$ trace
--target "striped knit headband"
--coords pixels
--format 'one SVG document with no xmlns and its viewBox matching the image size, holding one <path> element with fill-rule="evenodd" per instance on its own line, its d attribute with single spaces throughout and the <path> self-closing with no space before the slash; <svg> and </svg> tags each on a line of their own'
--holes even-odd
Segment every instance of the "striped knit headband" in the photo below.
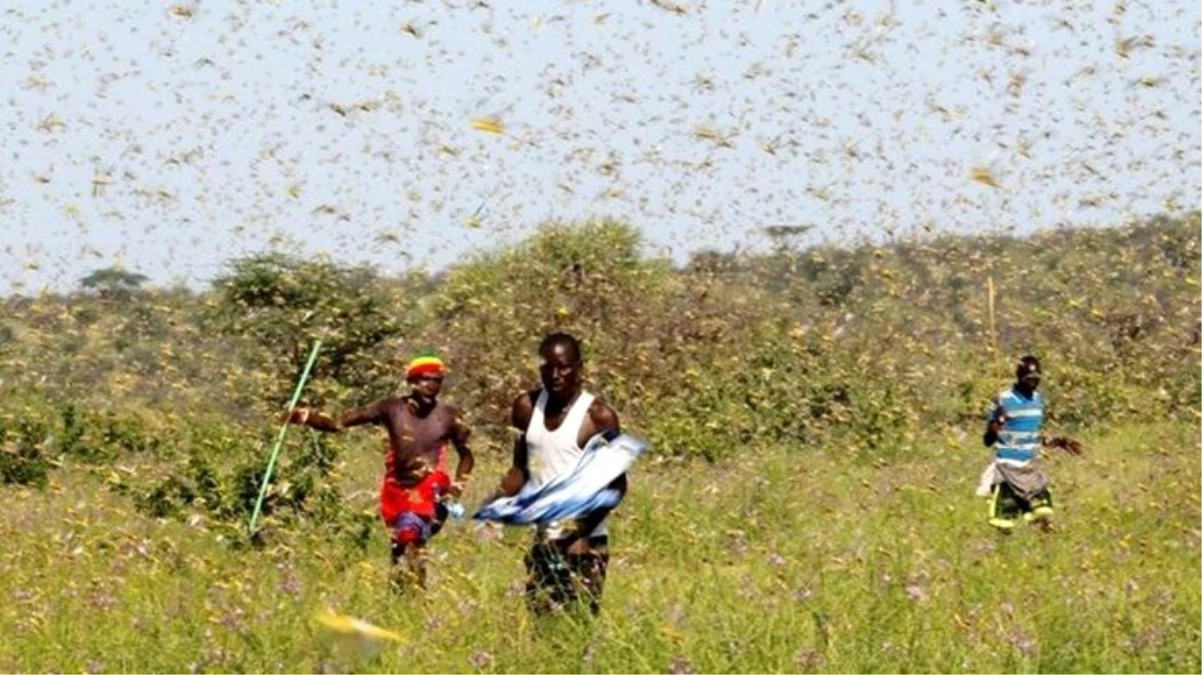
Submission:
<svg viewBox="0 0 1202 675">
<path fill-rule="evenodd" d="M 409 362 L 406 368 L 406 379 L 413 380 L 426 375 L 445 375 L 447 371 L 445 364 L 438 356 L 430 355 L 419 355 Z"/>
</svg>

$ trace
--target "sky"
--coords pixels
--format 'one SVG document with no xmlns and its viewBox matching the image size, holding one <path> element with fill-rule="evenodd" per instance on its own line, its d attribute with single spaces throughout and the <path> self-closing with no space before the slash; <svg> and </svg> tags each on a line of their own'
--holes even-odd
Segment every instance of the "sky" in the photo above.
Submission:
<svg viewBox="0 0 1202 675">
<path fill-rule="evenodd" d="M 522 240 L 543 224 L 616 216 L 641 229 L 647 254 L 683 261 L 697 249 L 764 250 L 766 225 L 809 225 L 808 244 L 974 232 L 1026 233 L 1055 227 L 1120 225 L 1147 215 L 1195 210 L 1202 201 L 1202 128 L 1199 72 L 1202 16 L 1197 0 L 1077 2 L 963 0 L 652 2 L 450 0 L 363 2 L 59 0 L 47 3 L 3 1 L 0 14 L 0 294 L 71 290 L 88 271 L 115 264 L 144 274 L 155 284 L 203 287 L 237 257 L 271 250 L 377 266 L 386 274 L 439 269 Z M 500 134 L 473 127 L 481 117 L 501 122 Z"/>
</svg>

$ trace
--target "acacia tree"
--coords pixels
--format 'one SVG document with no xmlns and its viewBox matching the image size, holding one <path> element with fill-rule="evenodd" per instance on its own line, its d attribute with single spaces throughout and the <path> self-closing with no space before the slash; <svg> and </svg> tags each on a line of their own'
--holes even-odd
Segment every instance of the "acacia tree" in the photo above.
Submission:
<svg viewBox="0 0 1202 675">
<path fill-rule="evenodd" d="M 94 270 L 80 280 L 81 287 L 87 290 L 96 292 L 101 299 L 118 301 L 127 299 L 135 293 L 148 278 L 142 274 L 126 270 L 117 266 L 113 266 Z"/>
</svg>

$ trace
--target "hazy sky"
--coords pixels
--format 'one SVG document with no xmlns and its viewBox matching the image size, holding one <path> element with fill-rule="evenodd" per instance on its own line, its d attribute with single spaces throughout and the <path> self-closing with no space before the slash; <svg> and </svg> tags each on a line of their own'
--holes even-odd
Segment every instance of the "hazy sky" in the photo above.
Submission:
<svg viewBox="0 0 1202 675">
<path fill-rule="evenodd" d="M 272 249 L 376 263 L 387 273 L 421 265 L 433 268 L 526 236 L 543 221 L 610 215 L 628 219 L 645 233 L 648 253 L 683 257 L 699 247 L 763 247 L 763 225 L 815 224 L 812 241 L 936 231 L 1025 231 L 1064 225 L 1114 225 L 1140 215 L 1198 207 L 1202 194 L 1199 79 L 1200 10 L 1197 0 L 1142 2 L 981 2 L 977 1 L 787 2 L 776 0 L 671 3 L 627 2 L 275 2 L 64 0 L 5 4 L 0 11 L 0 236 L 0 292 L 72 288 L 88 270 L 116 263 L 141 271 L 158 283 L 204 284 L 232 256 Z M 505 122 L 502 136 L 473 129 L 472 120 L 488 115 Z M 973 168 L 988 169 L 999 188 L 972 179 Z"/>
</svg>

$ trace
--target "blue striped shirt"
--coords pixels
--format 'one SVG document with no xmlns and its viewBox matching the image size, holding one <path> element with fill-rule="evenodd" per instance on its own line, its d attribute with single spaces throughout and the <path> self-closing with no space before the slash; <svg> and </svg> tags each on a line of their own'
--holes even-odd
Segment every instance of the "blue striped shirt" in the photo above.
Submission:
<svg viewBox="0 0 1202 675">
<path fill-rule="evenodd" d="M 1038 456 L 1044 413 L 1044 399 L 1037 390 L 1031 398 L 1026 397 L 1014 388 L 1011 387 L 999 393 L 996 403 L 1004 409 L 1007 419 L 998 434 L 998 439 L 995 445 L 996 459 L 1000 462 L 1011 465 L 1020 466 L 1027 464 Z M 997 405 L 987 415 L 988 422 L 995 421 L 997 414 Z"/>
</svg>

